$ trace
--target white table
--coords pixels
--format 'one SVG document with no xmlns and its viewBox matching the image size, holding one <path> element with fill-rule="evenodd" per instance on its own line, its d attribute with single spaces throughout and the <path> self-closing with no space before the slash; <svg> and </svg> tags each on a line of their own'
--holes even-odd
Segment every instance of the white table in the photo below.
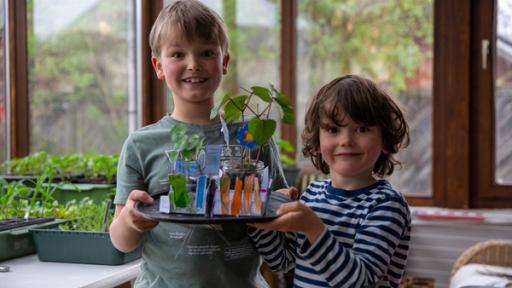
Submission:
<svg viewBox="0 0 512 288">
<path fill-rule="evenodd" d="M 49 262 L 43 262 L 39 261 L 36 254 L 31 255 L 0 262 L 0 265 L 6 265 L 10 267 L 10 272 L 0 272 L 0 287 L 5 288 L 29 288 L 40 287 L 65 288 L 82 287 L 95 288 L 114 287 L 136 278 L 140 270 L 141 258 L 122 265 L 98 265 L 67 263 Z"/>
</svg>

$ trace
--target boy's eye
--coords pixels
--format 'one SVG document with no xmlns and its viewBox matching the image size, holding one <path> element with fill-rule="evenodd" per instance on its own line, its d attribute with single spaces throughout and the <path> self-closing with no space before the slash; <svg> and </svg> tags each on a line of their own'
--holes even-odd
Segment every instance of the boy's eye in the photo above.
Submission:
<svg viewBox="0 0 512 288">
<path fill-rule="evenodd" d="M 208 51 L 205 51 L 201 54 L 205 57 L 211 57 L 215 56 L 215 52 L 210 50 L 206 50 Z"/>
<path fill-rule="evenodd" d="M 328 133 L 331 134 L 335 134 L 339 132 L 339 128 L 334 126 L 327 126 L 322 128 Z"/>
<path fill-rule="evenodd" d="M 184 57 L 184 53 L 180 52 L 173 52 L 172 54 L 171 52 L 171 57 L 174 58 L 182 58 Z"/>
<path fill-rule="evenodd" d="M 356 132 L 360 133 L 364 133 L 369 131 L 369 127 L 365 126 L 360 126 L 356 128 Z"/>
</svg>

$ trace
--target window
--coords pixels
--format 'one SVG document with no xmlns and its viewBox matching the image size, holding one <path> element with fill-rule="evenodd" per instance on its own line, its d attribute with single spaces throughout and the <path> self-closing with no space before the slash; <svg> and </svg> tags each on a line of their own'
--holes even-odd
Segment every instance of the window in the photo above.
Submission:
<svg viewBox="0 0 512 288">
<path fill-rule="evenodd" d="M 203 0 L 224 17 L 229 27 L 233 55 L 229 75 L 218 94 L 256 83 L 271 82 L 281 87 L 296 106 L 296 128 L 283 126 L 281 136 L 300 147 L 300 134 L 304 107 L 309 97 L 328 80 L 345 73 L 360 73 L 383 84 L 406 106 L 412 130 L 411 144 L 401 157 L 406 168 L 392 179 L 402 191 L 408 193 L 408 202 L 414 205 L 428 205 L 455 208 L 512 207 L 511 104 L 512 87 L 508 74 L 512 66 L 509 58 L 510 0 L 441 1 L 427 0 L 413 1 L 291 0 L 272 1 L 268 0 Z M 82 115 L 105 117 L 100 124 L 93 119 L 79 123 L 91 125 L 82 127 L 100 129 L 93 144 L 103 148 L 102 143 L 114 143 L 116 153 L 127 132 L 128 105 L 132 89 L 119 83 L 133 78 L 122 70 L 132 66 L 129 61 L 133 36 L 130 21 L 134 2 L 141 8 L 140 28 L 139 65 L 142 76 L 140 97 L 143 125 L 157 121 L 166 112 L 164 84 L 157 80 L 150 62 L 150 54 L 147 39 L 150 29 L 164 1 L 71 1 L 51 1 L 43 7 L 91 5 L 72 21 L 48 38 L 41 38 L 34 27 L 36 11 L 45 0 L 22 1 L 8 0 L 10 13 L 5 23 L 14 28 L 8 30 L 9 58 L 9 98 L 12 110 L 5 123 L 9 128 L 12 156 L 22 156 L 39 147 L 51 147 L 47 127 L 35 127 L 41 123 L 57 124 L 64 117 L 79 117 L 64 109 L 77 109 L 79 103 L 83 103 Z M 112 80 L 110 93 L 101 93 L 97 79 L 90 75 L 77 82 L 61 80 L 56 74 L 36 73 L 44 65 L 72 80 L 72 73 L 63 73 L 62 62 L 49 66 L 47 62 L 66 52 L 62 47 L 67 41 L 48 41 L 71 29 L 96 35 L 95 40 L 106 40 L 99 27 L 103 20 L 117 34 L 108 36 L 114 48 L 97 54 L 87 51 L 89 60 L 108 59 L 115 66 L 89 65 L 83 74 L 88 76 L 96 66 Z M 81 132 L 72 131 L 72 139 L 65 139 L 57 133 L 55 144 L 72 141 L 80 148 Z M 114 109 L 108 108 L 106 101 L 115 101 Z M 356 49 L 360 42 L 367 46 L 367 50 Z M 28 62 L 23 51 L 28 47 L 30 53 Z M 81 42 L 93 49 L 98 44 Z M 108 100 L 99 98 L 92 102 L 99 95 L 108 95 Z M 92 16 L 94 25 L 84 25 Z M 28 101 L 28 88 L 34 103 Z M 488 50 L 481 50 L 486 39 Z M 486 69 L 481 65 L 486 54 Z M 348 37 L 343 33 L 351 33 L 358 36 Z M 81 25 L 92 27 L 80 30 Z M 124 123 L 115 127 L 110 123 Z M 103 7 L 98 11 L 91 7 Z M 85 90 L 85 85 L 94 89 Z"/>
<path fill-rule="evenodd" d="M 413 1 L 388 0 L 375 2 L 353 1 L 298 1 L 298 14 L 296 19 L 297 33 L 297 72 L 296 102 L 297 126 L 297 146 L 301 146 L 301 132 L 304 127 L 304 117 L 309 98 L 314 95 L 319 88 L 334 78 L 347 74 L 359 74 L 374 80 L 400 101 L 405 108 L 411 131 L 411 144 L 398 155 L 403 165 L 403 169 L 396 169 L 391 179 L 396 187 L 408 195 L 431 196 L 432 170 L 432 96 L 433 80 L 432 76 L 433 62 L 433 0 Z M 307 163 L 310 159 L 302 159 Z"/>
<path fill-rule="evenodd" d="M 497 9 L 496 46 L 495 44 L 496 52 L 495 70 L 496 75 L 494 83 L 495 133 L 495 147 L 496 151 L 495 170 L 495 175 L 496 183 L 501 185 L 505 184 L 512 185 L 512 1 L 508 0 L 498 0 Z"/>
<path fill-rule="evenodd" d="M 510 207 L 512 203 L 512 129 L 512 96 L 510 72 L 512 67 L 511 50 L 511 38 L 512 2 L 508 0 L 485 1 L 480 0 L 475 2 L 474 16 L 476 29 L 473 33 L 472 52 L 471 59 L 479 59 L 473 62 L 472 76 L 474 84 L 472 98 L 474 103 L 472 112 L 475 116 L 472 142 L 475 148 L 472 169 L 472 180 L 471 207 Z"/>
<path fill-rule="evenodd" d="M 128 133 L 128 117 L 136 117 L 136 111 L 128 111 L 129 99 L 136 96 L 136 82 L 135 74 L 129 72 L 135 70 L 135 48 L 134 1 L 123 0 L 107 1 L 93 1 L 89 0 L 73 1 L 34 0 L 27 2 L 28 57 L 30 113 L 30 151 L 43 150 L 52 153 L 69 153 L 76 152 L 99 153 L 118 153 L 122 144 Z"/>
</svg>

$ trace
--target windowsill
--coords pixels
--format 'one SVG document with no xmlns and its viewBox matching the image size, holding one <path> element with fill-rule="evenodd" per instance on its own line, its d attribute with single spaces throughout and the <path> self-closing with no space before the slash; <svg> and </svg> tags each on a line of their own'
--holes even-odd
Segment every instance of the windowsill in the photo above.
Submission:
<svg viewBox="0 0 512 288">
<path fill-rule="evenodd" d="M 415 225 L 451 225 L 456 224 L 503 225 L 508 225 L 512 224 L 512 209 L 453 209 L 434 207 L 416 207 L 410 207 L 412 216 L 412 223 Z"/>
</svg>

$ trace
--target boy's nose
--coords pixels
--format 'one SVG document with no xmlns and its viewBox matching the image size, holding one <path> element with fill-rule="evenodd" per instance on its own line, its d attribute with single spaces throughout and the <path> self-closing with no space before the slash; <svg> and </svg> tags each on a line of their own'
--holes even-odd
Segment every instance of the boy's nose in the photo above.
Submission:
<svg viewBox="0 0 512 288">
<path fill-rule="evenodd" d="M 338 145 L 343 147 L 348 146 L 350 146 L 352 143 L 352 135 L 350 132 L 346 131 L 339 133 L 338 140 Z"/>
<path fill-rule="evenodd" d="M 195 71 L 200 70 L 200 61 L 195 57 L 190 57 L 187 65 L 187 69 L 190 70 Z"/>
</svg>

